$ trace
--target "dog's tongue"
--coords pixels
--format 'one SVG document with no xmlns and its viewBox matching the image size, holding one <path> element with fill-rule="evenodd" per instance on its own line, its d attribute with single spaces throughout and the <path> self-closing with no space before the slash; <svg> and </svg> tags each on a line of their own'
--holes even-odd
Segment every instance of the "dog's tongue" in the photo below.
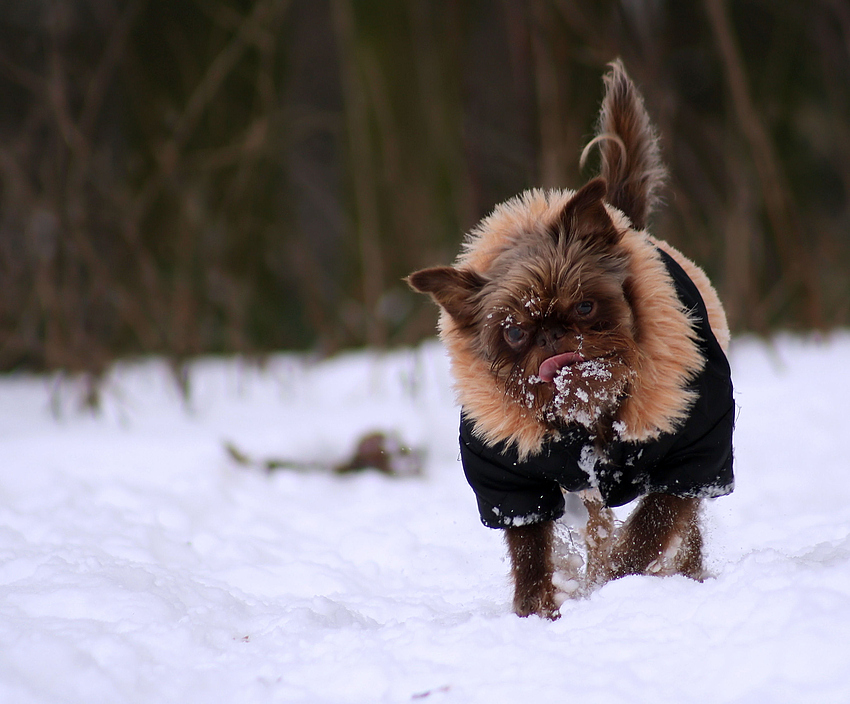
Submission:
<svg viewBox="0 0 850 704">
<path fill-rule="evenodd" d="M 551 383 L 557 374 L 563 367 L 579 362 L 584 361 L 584 357 L 580 354 L 576 352 L 568 352 L 562 354 L 556 355 L 545 360 L 541 364 L 539 368 L 538 375 L 543 382 Z"/>
</svg>

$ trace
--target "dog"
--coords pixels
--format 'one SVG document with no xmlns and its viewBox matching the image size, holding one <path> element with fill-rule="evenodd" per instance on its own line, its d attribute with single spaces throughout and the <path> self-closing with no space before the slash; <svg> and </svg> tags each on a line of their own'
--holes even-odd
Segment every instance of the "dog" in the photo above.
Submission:
<svg viewBox="0 0 850 704">
<path fill-rule="evenodd" d="M 440 308 L 439 334 L 449 354 L 456 393 L 461 406 L 460 457 L 484 525 L 505 530 L 514 588 L 513 609 L 517 615 L 559 618 L 560 596 L 554 582 L 554 523 L 564 513 L 564 492 L 578 492 L 587 510 L 585 579 L 592 588 L 631 574 L 682 574 L 699 581 L 705 577 L 700 514 L 702 500 L 733 491 L 732 440 L 734 413 L 731 376 L 726 354 L 730 335 L 723 307 L 706 274 L 683 254 L 645 230 L 666 178 L 657 134 L 648 116 L 643 99 L 619 60 L 609 65 L 596 134 L 581 156 L 598 146 L 601 172 L 577 190 L 530 190 L 497 206 L 466 237 L 455 265 L 424 268 L 406 278 L 413 290 L 430 295 Z M 617 527 L 611 508 L 638 502 L 624 523 Z"/>
</svg>

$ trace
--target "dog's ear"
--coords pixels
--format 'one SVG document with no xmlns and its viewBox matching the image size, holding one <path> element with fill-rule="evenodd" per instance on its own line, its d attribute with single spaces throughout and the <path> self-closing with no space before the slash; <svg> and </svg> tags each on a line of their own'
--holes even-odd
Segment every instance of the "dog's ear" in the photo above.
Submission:
<svg viewBox="0 0 850 704">
<path fill-rule="evenodd" d="M 416 291 L 429 294 L 453 318 L 462 325 L 471 325 L 474 321 L 477 308 L 476 296 L 487 282 L 485 278 L 473 271 L 446 266 L 423 269 L 413 273 L 406 278 L 407 283 Z"/>
<path fill-rule="evenodd" d="M 606 248 L 615 245 L 621 239 L 621 234 L 615 226 L 604 205 L 604 201 L 608 188 L 605 178 L 597 177 L 590 181 L 577 191 L 564 207 L 558 217 L 552 233 L 559 241 L 585 240 L 590 244 L 599 245 Z"/>
</svg>

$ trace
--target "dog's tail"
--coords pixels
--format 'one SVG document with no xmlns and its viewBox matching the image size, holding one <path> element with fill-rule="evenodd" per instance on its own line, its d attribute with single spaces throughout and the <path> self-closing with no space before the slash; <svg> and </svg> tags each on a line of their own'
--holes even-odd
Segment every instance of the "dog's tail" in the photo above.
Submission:
<svg viewBox="0 0 850 704">
<path fill-rule="evenodd" d="M 607 201 L 627 215 L 636 229 L 644 229 L 652 211 L 659 200 L 659 191 L 666 177 L 666 171 L 661 161 L 658 137 L 646 111 L 642 97 L 626 72 L 620 60 L 610 63 L 611 71 L 604 77 L 605 91 L 595 137 L 586 147 L 582 156 L 582 164 L 591 146 L 599 143 L 601 155 L 601 174 L 608 182 Z"/>
</svg>

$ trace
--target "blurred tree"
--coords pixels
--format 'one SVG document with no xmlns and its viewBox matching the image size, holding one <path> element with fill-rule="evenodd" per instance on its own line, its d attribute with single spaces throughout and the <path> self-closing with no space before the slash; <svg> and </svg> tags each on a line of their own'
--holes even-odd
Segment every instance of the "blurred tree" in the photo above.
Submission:
<svg viewBox="0 0 850 704">
<path fill-rule="evenodd" d="M 850 8 L 841 0 L 777 3 L 754 0 L 603 0 L 588 4 L 572 0 L 396 0 L 173 0 L 0 0 L 0 367 L 101 371 L 117 356 L 163 352 L 177 360 L 208 352 L 260 353 L 281 348 L 314 348 L 326 353 L 346 346 L 407 344 L 432 333 L 435 314 L 428 302 L 408 292 L 400 278 L 416 267 L 452 260 L 464 232 L 498 202 L 530 186 L 576 187 L 594 171 L 578 172 L 578 155 L 593 129 L 605 63 L 620 55 L 641 89 L 660 131 L 671 175 L 666 204 L 652 229 L 704 265 L 718 284 L 736 330 L 827 327 L 850 323 L 850 211 Z"/>
</svg>

